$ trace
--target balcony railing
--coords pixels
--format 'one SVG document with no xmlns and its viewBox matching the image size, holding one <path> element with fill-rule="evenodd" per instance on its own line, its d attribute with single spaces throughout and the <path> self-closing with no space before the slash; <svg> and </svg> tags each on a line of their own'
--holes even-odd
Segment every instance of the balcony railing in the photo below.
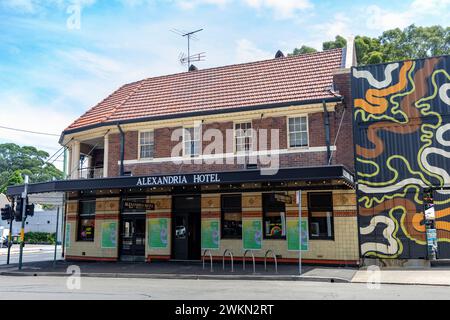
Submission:
<svg viewBox="0 0 450 320">
<path fill-rule="evenodd" d="M 87 168 L 82 168 L 78 170 L 78 175 L 79 179 L 93 179 L 102 178 L 103 176 L 103 167 L 89 167 Z"/>
</svg>

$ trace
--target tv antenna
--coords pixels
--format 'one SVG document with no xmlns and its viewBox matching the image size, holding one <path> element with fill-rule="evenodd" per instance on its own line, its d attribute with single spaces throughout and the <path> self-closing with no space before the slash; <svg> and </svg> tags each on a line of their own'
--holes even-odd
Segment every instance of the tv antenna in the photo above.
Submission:
<svg viewBox="0 0 450 320">
<path fill-rule="evenodd" d="M 205 52 L 200 53 L 191 55 L 190 52 L 190 43 L 191 39 L 194 40 L 198 40 L 197 36 L 196 38 L 196 33 L 203 31 L 203 29 L 199 29 L 194 31 L 188 32 L 176 29 L 171 29 L 170 31 L 183 37 L 187 37 L 188 47 L 188 51 L 187 56 L 184 52 L 179 55 L 179 60 L 182 65 L 186 65 L 187 63 L 188 72 L 191 66 L 191 62 L 200 61 L 204 61 L 204 60 L 206 56 Z"/>
</svg>

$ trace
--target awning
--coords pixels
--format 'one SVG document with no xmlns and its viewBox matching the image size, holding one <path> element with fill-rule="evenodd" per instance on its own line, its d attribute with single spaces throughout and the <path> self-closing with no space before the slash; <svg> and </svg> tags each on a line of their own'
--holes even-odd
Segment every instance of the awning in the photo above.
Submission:
<svg viewBox="0 0 450 320">
<path fill-rule="evenodd" d="M 129 188 L 180 186 L 217 184 L 219 185 L 223 184 L 267 182 L 312 181 L 322 180 L 341 179 L 353 186 L 354 182 L 353 174 L 343 166 L 331 166 L 288 168 L 280 169 L 273 174 L 266 174 L 259 169 L 240 171 L 194 173 L 184 174 L 141 176 L 134 176 L 94 179 L 63 180 L 32 184 L 28 185 L 28 194 L 52 192 L 64 192 L 82 190 L 116 189 Z M 24 189 L 23 185 L 8 187 L 6 195 L 13 196 L 21 195 Z"/>
</svg>

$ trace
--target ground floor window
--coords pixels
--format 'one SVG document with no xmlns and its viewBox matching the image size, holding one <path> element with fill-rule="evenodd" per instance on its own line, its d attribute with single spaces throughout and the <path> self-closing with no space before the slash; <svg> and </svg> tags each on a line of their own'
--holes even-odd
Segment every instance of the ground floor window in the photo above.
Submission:
<svg viewBox="0 0 450 320">
<path fill-rule="evenodd" d="M 267 193 L 263 195 L 262 203 L 263 205 L 264 227 L 264 237 L 268 239 L 286 239 L 286 214 L 285 203 L 277 199 L 274 193 Z"/>
<path fill-rule="evenodd" d="M 95 221 L 95 216 L 96 200 L 79 200 L 79 208 L 78 231 L 78 241 L 94 241 Z"/>
<path fill-rule="evenodd" d="M 332 193 L 330 192 L 325 193 L 308 193 L 309 221 L 310 239 L 319 239 L 330 240 L 334 239 L 334 223 L 333 214 Z"/>
<path fill-rule="evenodd" d="M 222 221 L 222 239 L 242 239 L 242 198 L 240 194 L 236 195 L 222 195 L 221 199 Z"/>
</svg>

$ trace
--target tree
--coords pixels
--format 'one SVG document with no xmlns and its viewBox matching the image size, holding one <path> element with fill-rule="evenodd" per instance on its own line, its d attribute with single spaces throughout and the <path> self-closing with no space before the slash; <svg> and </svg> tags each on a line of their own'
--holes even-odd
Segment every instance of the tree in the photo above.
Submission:
<svg viewBox="0 0 450 320">
<path fill-rule="evenodd" d="M 441 26 L 419 27 L 412 25 L 402 30 L 398 28 L 383 32 L 381 36 L 374 38 L 366 36 L 355 36 L 355 43 L 358 64 L 362 65 L 388 62 L 411 59 L 416 59 L 447 54 L 450 54 L 450 27 L 445 28 Z M 341 48 L 347 46 L 344 37 L 337 35 L 334 41 L 328 41 L 323 43 L 323 50 L 327 50 L 337 48 Z M 301 54 L 300 50 L 295 48 L 293 54 Z"/>
<path fill-rule="evenodd" d="M 291 56 L 303 54 L 314 53 L 318 51 L 314 48 L 304 45 L 300 47 L 302 48 L 295 48 L 292 54 L 288 54 L 288 56 Z"/>
<path fill-rule="evenodd" d="M 23 175 L 28 175 L 31 183 L 50 181 L 54 178 L 59 179 L 63 179 L 63 173 L 52 164 L 46 164 L 46 159 L 50 158 L 48 153 L 31 146 L 27 146 L 21 147 L 12 143 L 5 144 L 0 144 L 0 193 L 4 193 L 7 187 L 12 185 L 23 184 Z"/>
</svg>

